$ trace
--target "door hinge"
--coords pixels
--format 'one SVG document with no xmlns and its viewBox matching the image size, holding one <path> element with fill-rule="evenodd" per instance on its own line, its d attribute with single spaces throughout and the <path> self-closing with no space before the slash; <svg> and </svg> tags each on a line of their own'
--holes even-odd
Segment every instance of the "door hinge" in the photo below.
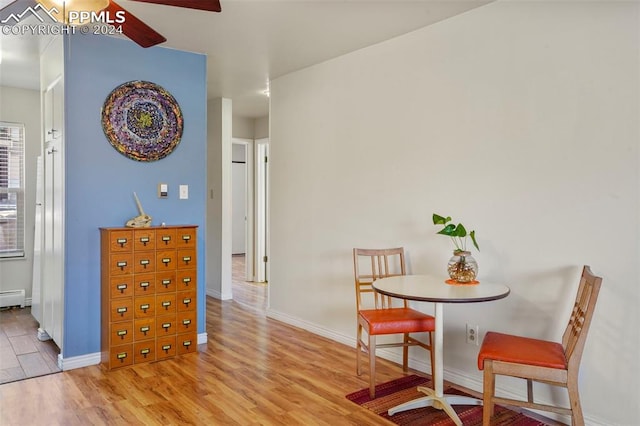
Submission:
<svg viewBox="0 0 640 426">
<path fill-rule="evenodd" d="M 266 262 L 264 263 L 268 262 L 268 257 L 267 256 L 263 256 L 263 262 Z"/>
<path fill-rule="evenodd" d="M 268 163 L 268 158 L 266 155 L 264 158 L 264 162 L 267 163 Z"/>
</svg>

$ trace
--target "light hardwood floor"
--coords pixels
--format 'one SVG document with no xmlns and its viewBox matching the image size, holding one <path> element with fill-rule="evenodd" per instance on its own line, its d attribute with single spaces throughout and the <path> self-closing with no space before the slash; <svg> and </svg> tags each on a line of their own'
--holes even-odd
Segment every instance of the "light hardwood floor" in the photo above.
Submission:
<svg viewBox="0 0 640 426">
<path fill-rule="evenodd" d="M 195 424 L 220 425 L 381 425 L 390 423 L 345 399 L 346 394 L 367 386 L 367 376 L 356 377 L 354 349 L 265 317 L 235 301 L 221 301 L 207 297 L 207 321 L 208 343 L 199 348 L 200 352 L 169 360 L 106 372 L 98 366 L 93 366 L 7 384 L 0 385 L 0 425 L 75 425 L 108 424 L 181 425 Z M 380 359 L 377 367 L 379 382 L 402 376 L 401 367 Z"/>
<path fill-rule="evenodd" d="M 266 295 L 264 286 L 256 287 L 247 282 L 247 287 L 238 289 L 233 301 L 222 301 L 208 297 L 206 315 L 208 343 L 199 346 L 199 352 L 178 358 L 106 372 L 98 365 L 0 385 L 0 426 L 59 425 L 322 425 L 331 426 L 354 425 L 391 425 L 387 421 L 347 400 L 344 395 L 369 386 L 366 373 L 359 377 L 355 374 L 355 349 L 265 317 L 259 306 L 248 302 L 258 300 L 263 303 L 262 295 L 250 295 L 252 289 Z M 403 376 L 401 366 L 379 358 L 376 365 L 378 383 Z"/>
</svg>

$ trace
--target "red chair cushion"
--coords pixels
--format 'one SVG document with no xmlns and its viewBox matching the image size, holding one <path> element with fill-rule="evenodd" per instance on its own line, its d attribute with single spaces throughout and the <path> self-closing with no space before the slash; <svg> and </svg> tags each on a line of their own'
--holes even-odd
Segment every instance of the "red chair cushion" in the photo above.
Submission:
<svg viewBox="0 0 640 426">
<path fill-rule="evenodd" d="M 359 315 L 368 325 L 368 334 L 375 335 L 420 332 L 427 332 L 434 331 L 435 327 L 435 318 L 431 316 L 410 308 L 390 308 L 388 309 L 379 309 L 363 310 L 359 311 Z"/>
<path fill-rule="evenodd" d="M 521 364 L 561 369 L 567 369 L 567 363 L 562 345 L 558 343 L 542 340 L 499 333 L 495 332 L 488 332 L 485 336 L 478 357 L 478 368 L 483 371 L 484 365 L 484 360 L 488 359 Z"/>
</svg>

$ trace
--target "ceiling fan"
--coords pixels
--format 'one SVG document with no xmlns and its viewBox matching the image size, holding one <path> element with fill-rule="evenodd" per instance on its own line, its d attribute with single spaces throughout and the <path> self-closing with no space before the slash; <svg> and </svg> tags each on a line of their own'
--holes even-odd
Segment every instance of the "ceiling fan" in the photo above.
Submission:
<svg viewBox="0 0 640 426">
<path fill-rule="evenodd" d="M 69 10 L 89 10 L 97 13 L 103 11 L 109 16 L 125 16 L 124 21 L 117 24 L 121 29 L 123 34 L 144 48 L 150 47 L 165 42 L 166 38 L 147 25 L 141 20 L 112 0 L 16 0 L 0 9 L 0 21 L 6 20 L 12 13 L 16 16 L 26 11 L 29 7 L 34 8 L 39 4 L 49 10 L 53 7 L 59 8 L 63 7 Z M 215 12 L 221 12 L 220 0 L 130 0 L 134 1 Z"/>
</svg>

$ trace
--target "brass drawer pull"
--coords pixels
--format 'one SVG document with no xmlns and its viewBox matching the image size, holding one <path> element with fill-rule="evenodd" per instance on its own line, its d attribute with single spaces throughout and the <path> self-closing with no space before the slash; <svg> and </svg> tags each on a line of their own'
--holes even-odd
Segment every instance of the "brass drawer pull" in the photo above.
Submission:
<svg viewBox="0 0 640 426">
<path fill-rule="evenodd" d="M 142 304 L 141 306 L 140 304 L 140 308 L 145 314 L 146 312 L 150 307 L 150 305 L 148 304 Z"/>
<path fill-rule="evenodd" d="M 150 286 L 150 282 L 140 282 L 139 284 L 144 290 L 145 291 L 148 289 L 146 288 Z"/>
<path fill-rule="evenodd" d="M 162 260 L 162 264 L 163 262 L 166 266 L 167 265 L 171 262 L 171 258 L 163 258 Z"/>
<path fill-rule="evenodd" d="M 185 242 L 188 242 L 191 238 L 191 236 L 189 235 L 183 235 L 182 238 Z"/>
<path fill-rule="evenodd" d="M 191 260 L 191 257 L 189 256 L 184 256 L 182 260 L 186 263 L 188 264 Z"/>
<path fill-rule="evenodd" d="M 146 259 L 142 259 L 141 261 L 140 259 L 140 264 L 144 266 L 146 270 L 146 266 L 150 264 L 150 260 Z"/>
<path fill-rule="evenodd" d="M 162 328 L 167 329 L 169 329 L 171 327 L 171 323 L 163 323 L 162 326 Z"/>
<path fill-rule="evenodd" d="M 118 353 L 116 356 L 116 358 L 122 361 L 123 360 L 128 356 L 126 352 L 122 352 L 124 353 Z"/>
<path fill-rule="evenodd" d="M 162 285 L 166 287 L 165 288 L 169 286 L 171 284 L 171 280 L 167 279 L 163 280 L 162 281 Z"/>
<path fill-rule="evenodd" d="M 183 304 L 184 304 L 188 306 L 191 302 L 191 298 L 184 298 L 183 300 Z"/>
<path fill-rule="evenodd" d="M 191 324 L 191 320 L 189 319 L 185 319 L 182 321 L 183 325 L 185 325 L 187 327 Z"/>
<path fill-rule="evenodd" d="M 172 345 L 163 345 L 162 348 L 165 352 L 168 352 L 172 347 Z"/>
<path fill-rule="evenodd" d="M 168 309 L 169 306 L 171 306 L 171 301 L 164 301 L 163 300 L 162 305 L 165 309 Z"/>
<path fill-rule="evenodd" d="M 126 313 L 128 309 L 126 308 L 128 307 L 119 307 L 121 308 L 117 308 L 117 313 L 118 313 L 122 316 L 123 316 L 125 312 Z"/>
<path fill-rule="evenodd" d="M 144 356 L 145 359 L 147 355 L 151 352 L 149 348 L 145 348 L 140 350 L 140 354 Z"/>
<path fill-rule="evenodd" d="M 119 261 L 121 262 L 117 262 L 117 267 L 119 267 L 122 271 L 127 266 L 127 262 L 125 261 Z"/>
<path fill-rule="evenodd" d="M 188 284 L 191 282 L 191 278 L 189 277 L 183 278 L 183 283 Z"/>
<path fill-rule="evenodd" d="M 150 328 L 149 326 L 142 326 L 141 328 L 140 326 L 140 330 L 146 337 L 147 332 L 151 329 Z"/>
<path fill-rule="evenodd" d="M 117 244 L 119 244 L 122 249 L 127 242 L 127 239 L 125 238 L 121 238 L 116 240 Z"/>
<path fill-rule="evenodd" d="M 121 284 L 117 285 L 117 290 L 119 290 L 121 294 L 125 292 L 123 291 L 127 289 L 127 284 Z"/>
<path fill-rule="evenodd" d="M 183 346 L 188 347 L 192 344 L 191 340 L 186 340 L 182 342 Z"/>
<path fill-rule="evenodd" d="M 146 245 L 150 240 L 149 237 L 141 237 L 140 240 L 141 244 L 142 242 L 145 247 Z"/>
<path fill-rule="evenodd" d="M 171 237 L 169 236 L 162 236 L 161 240 L 166 243 L 167 245 L 170 240 L 171 242 Z"/>
<path fill-rule="evenodd" d="M 127 334 L 128 333 L 127 330 L 118 330 L 117 333 L 117 335 L 121 337 L 123 340 L 124 338 Z"/>
</svg>

